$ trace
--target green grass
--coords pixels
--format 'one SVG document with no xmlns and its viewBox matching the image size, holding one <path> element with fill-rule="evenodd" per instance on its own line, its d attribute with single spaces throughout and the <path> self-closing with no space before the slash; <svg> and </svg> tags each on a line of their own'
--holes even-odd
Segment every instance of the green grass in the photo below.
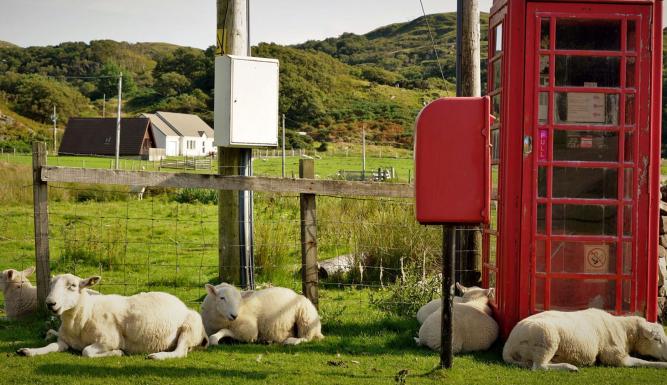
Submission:
<svg viewBox="0 0 667 385">
<path fill-rule="evenodd" d="M 85 359 L 71 352 L 32 358 L 17 357 L 13 352 L 18 348 L 43 346 L 43 334 L 51 325 L 39 319 L 15 322 L 0 319 L 1 384 L 183 384 L 399 384 L 569 384 L 598 383 L 663 384 L 663 372 L 653 369 L 585 368 L 579 373 L 535 373 L 508 366 L 501 361 L 500 345 L 488 352 L 457 356 L 452 371 L 437 370 L 438 353 L 413 345 L 419 326 L 413 318 L 396 316 L 373 304 L 388 298 L 390 292 L 385 289 L 372 289 L 356 284 L 337 289 L 339 282 L 358 282 L 359 276 L 351 281 L 332 280 L 321 282 L 320 309 L 325 340 L 298 346 L 228 344 L 193 352 L 185 359 L 162 362 L 147 361 L 142 356 L 96 359 Z M 49 205 L 51 266 L 54 273 L 72 272 L 82 276 L 101 274 L 103 279 L 98 289 L 104 293 L 132 294 L 140 291 L 157 290 L 174 293 L 195 310 L 205 294 L 204 283 L 217 281 L 217 210 L 213 204 L 178 204 L 162 194 L 136 200 L 78 202 L 79 191 L 61 187 L 52 188 Z M 318 248 L 321 259 L 349 253 L 364 253 L 388 267 L 404 257 L 409 261 L 421 261 L 422 255 L 428 255 L 430 269 L 437 270 L 431 263 L 439 258 L 440 229 L 415 225 L 412 206 L 406 201 L 362 200 L 318 197 Z M 300 251 L 298 197 L 258 193 L 255 199 L 257 278 L 260 285 L 270 283 L 300 290 Z M 30 176 L 27 166 L 4 162 L 0 167 L 0 269 L 25 267 L 33 264 L 34 252 Z M 378 279 L 368 272 L 364 284 L 377 284 L 367 280 Z M 331 157 L 338 163 L 343 156 Z"/>
<path fill-rule="evenodd" d="M 334 177 L 339 170 L 361 171 L 362 167 L 360 146 L 355 144 L 331 144 L 329 152 L 319 153 L 310 151 L 309 154 L 316 156 L 316 172 L 317 178 L 328 179 Z M 368 146 L 367 152 L 366 167 L 368 172 L 382 168 L 395 167 L 398 181 L 406 182 L 414 177 L 412 151 L 385 146 Z M 108 157 L 74 156 L 48 156 L 47 165 L 54 166 L 109 169 L 113 167 L 113 159 Z M 266 149 L 255 150 L 254 174 L 260 176 L 281 176 L 281 157 L 272 156 L 266 157 Z M 159 162 L 152 162 L 135 159 L 121 159 L 120 163 L 121 169 L 132 170 L 159 171 Z M 0 155 L 0 160 L 14 164 L 27 165 L 32 165 L 32 157 L 28 154 L 16 154 L 6 152 Z M 299 161 L 298 150 L 294 152 L 297 156 L 291 156 L 291 151 L 288 149 L 286 159 L 286 177 L 298 176 L 298 167 Z M 218 163 L 214 161 L 212 170 L 197 170 L 198 173 L 216 173 Z M 170 172 L 182 172 L 183 170 L 166 168 L 161 171 Z M 269 150 L 269 154 L 273 155 L 273 150 Z M 193 170 L 184 170 L 189 173 Z"/>
<path fill-rule="evenodd" d="M 664 373 L 657 369 L 608 368 L 604 367 L 584 368 L 578 373 L 548 372 L 533 372 L 505 365 L 500 358 L 501 347 L 497 344 L 488 352 L 456 356 L 453 370 L 438 370 L 438 353 L 415 346 L 412 338 L 416 333 L 419 324 L 413 319 L 401 318 L 388 315 L 367 304 L 368 290 L 321 290 L 321 313 L 323 317 L 324 340 L 291 347 L 277 345 L 243 344 L 228 344 L 192 352 L 186 358 L 162 362 L 147 361 L 140 355 L 112 358 L 86 359 L 73 352 L 59 353 L 33 358 L 19 357 L 13 353 L 19 348 L 41 346 L 45 344 L 41 337 L 46 329 L 45 322 L 38 320 L 19 322 L 0 321 L 0 352 L 4 356 L 0 364 L 3 371 L 1 384 L 95 384 L 108 385 L 133 384 L 292 384 L 296 385 L 327 384 L 557 384 L 664 384 Z"/>
</svg>

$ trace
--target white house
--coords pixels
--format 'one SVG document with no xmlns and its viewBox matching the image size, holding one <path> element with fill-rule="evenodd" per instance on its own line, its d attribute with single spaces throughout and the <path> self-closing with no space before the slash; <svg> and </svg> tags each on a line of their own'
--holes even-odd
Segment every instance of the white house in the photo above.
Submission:
<svg viewBox="0 0 667 385">
<path fill-rule="evenodd" d="M 158 111 L 154 114 L 142 114 L 142 116 L 150 119 L 157 148 L 165 148 L 167 156 L 204 156 L 217 150 L 213 143 L 214 132 L 212 128 L 196 115 Z"/>
</svg>

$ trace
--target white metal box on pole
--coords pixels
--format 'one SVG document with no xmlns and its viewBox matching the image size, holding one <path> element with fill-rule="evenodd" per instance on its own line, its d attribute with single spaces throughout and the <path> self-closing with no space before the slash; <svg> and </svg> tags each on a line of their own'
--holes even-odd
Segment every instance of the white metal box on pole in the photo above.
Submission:
<svg viewBox="0 0 667 385">
<path fill-rule="evenodd" d="M 214 115 L 215 145 L 226 147 L 241 147 L 250 148 L 255 147 L 278 146 L 278 127 L 279 61 L 274 59 L 228 55 L 215 57 L 215 93 L 214 100 L 215 104 Z"/>
</svg>

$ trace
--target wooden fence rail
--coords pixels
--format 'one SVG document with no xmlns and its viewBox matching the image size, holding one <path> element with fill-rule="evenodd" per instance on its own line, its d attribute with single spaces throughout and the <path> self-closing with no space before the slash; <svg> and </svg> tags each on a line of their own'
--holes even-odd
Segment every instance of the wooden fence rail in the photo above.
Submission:
<svg viewBox="0 0 667 385">
<path fill-rule="evenodd" d="M 40 182 L 65 182 L 95 184 L 103 184 L 147 186 L 178 188 L 198 188 L 222 190 L 245 190 L 300 194 L 304 193 L 325 195 L 348 196 L 385 197 L 392 198 L 410 198 L 414 196 L 413 186 L 407 184 L 306 179 L 295 179 L 270 177 L 220 176 L 222 175 L 155 172 L 73 168 L 46 166 L 42 168 Z"/>
<path fill-rule="evenodd" d="M 75 183 L 180 188 L 198 188 L 220 190 L 243 190 L 300 194 L 303 292 L 314 304 L 318 304 L 316 195 L 358 197 L 413 198 L 413 186 L 405 184 L 370 182 L 357 182 L 333 180 L 315 180 L 314 160 L 304 159 L 300 161 L 300 179 L 293 179 L 269 177 L 255 177 L 135 171 L 75 168 L 46 166 L 46 146 L 41 143 L 36 143 L 33 149 L 33 155 L 35 196 L 35 235 L 36 257 L 38 269 L 37 286 L 46 290 L 49 278 L 48 229 L 48 203 L 47 192 L 49 183 Z M 44 308 L 45 292 L 39 297 L 40 305 Z"/>
</svg>

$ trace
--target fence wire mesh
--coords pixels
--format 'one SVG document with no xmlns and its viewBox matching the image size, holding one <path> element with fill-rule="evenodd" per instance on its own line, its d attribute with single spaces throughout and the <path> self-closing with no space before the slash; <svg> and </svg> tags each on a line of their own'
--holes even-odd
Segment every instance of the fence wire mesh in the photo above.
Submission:
<svg viewBox="0 0 667 385">
<path fill-rule="evenodd" d="M 128 295 L 143 291 L 164 291 L 174 294 L 196 309 L 206 294 L 204 284 L 219 282 L 217 194 L 213 190 L 148 188 L 140 193 L 128 186 L 89 186 L 51 183 L 49 194 L 49 233 L 51 270 L 53 274 L 70 273 L 80 276 L 100 275 L 102 279 L 97 288 L 100 292 Z M 408 315 L 426 301 L 439 295 L 442 243 L 442 228 L 422 226 L 415 221 L 413 201 L 407 199 L 351 198 L 317 195 L 317 240 L 319 269 L 320 305 L 329 317 L 343 311 L 354 311 L 354 304 L 377 307 L 390 312 Z M 299 195 L 256 192 L 254 207 L 254 274 L 258 287 L 285 286 L 301 292 L 301 252 Z M 31 183 L 0 185 L 2 196 L 0 233 L 0 269 L 24 269 L 35 264 Z M 457 260 L 462 261 L 472 250 L 457 251 Z M 459 238 L 478 229 L 464 229 Z M 343 299 L 346 305 L 342 308 L 334 303 Z"/>
</svg>

